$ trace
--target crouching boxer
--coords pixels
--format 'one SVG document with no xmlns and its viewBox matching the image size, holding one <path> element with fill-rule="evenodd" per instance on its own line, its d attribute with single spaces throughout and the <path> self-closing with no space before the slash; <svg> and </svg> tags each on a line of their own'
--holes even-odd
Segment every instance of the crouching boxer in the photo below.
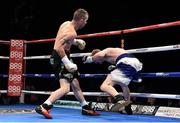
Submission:
<svg viewBox="0 0 180 123">
<path fill-rule="evenodd" d="M 130 95 L 130 91 L 128 85 L 129 85 L 131 81 L 136 80 L 139 78 L 143 65 L 135 56 L 129 53 L 125 50 L 120 48 L 107 48 L 103 50 L 95 49 L 92 51 L 91 56 L 84 56 L 82 60 L 83 60 L 83 63 L 89 63 L 93 62 L 97 64 L 102 64 L 103 62 L 107 62 L 111 64 L 115 65 L 110 73 L 106 78 L 100 87 L 101 90 L 109 94 L 113 97 L 113 102 L 115 103 L 119 103 L 117 106 L 117 104 L 113 107 L 114 109 L 119 108 L 125 107 L 127 114 L 132 114 L 131 105 Z M 114 87 L 114 85 L 120 85 L 122 90 L 123 95 L 120 95 Z"/>
</svg>

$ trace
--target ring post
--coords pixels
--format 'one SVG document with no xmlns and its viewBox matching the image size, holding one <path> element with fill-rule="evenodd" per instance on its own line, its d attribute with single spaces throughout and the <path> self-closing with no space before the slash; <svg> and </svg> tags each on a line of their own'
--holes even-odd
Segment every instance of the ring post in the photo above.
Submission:
<svg viewBox="0 0 180 123">
<path fill-rule="evenodd" d="M 22 40 L 11 40 L 10 45 L 10 49 L 9 66 L 8 83 L 8 96 L 19 96 L 21 95 L 22 83 L 23 66 L 23 59 L 24 45 L 24 41 Z"/>
</svg>

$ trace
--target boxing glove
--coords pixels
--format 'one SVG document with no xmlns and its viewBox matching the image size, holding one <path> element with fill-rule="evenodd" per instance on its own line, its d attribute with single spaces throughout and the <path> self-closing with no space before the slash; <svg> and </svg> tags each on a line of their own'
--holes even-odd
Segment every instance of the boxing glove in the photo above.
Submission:
<svg viewBox="0 0 180 123">
<path fill-rule="evenodd" d="M 61 59 L 64 64 L 64 65 L 67 70 L 67 71 L 72 72 L 78 71 L 77 70 L 77 65 L 73 63 L 69 60 L 67 56 L 65 56 Z"/>
<path fill-rule="evenodd" d="M 79 48 L 80 50 L 84 50 L 86 45 L 86 42 L 84 40 L 80 39 L 74 39 L 74 40 L 73 44 Z"/>
<path fill-rule="evenodd" d="M 88 63 L 92 63 L 93 61 L 92 56 L 84 56 L 82 60 L 84 64 Z"/>
</svg>

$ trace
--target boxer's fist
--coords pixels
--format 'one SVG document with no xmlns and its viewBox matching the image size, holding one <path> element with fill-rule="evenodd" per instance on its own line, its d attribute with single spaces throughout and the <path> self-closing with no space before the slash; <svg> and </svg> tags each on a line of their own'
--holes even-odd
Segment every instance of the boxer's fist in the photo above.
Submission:
<svg viewBox="0 0 180 123">
<path fill-rule="evenodd" d="M 80 50 L 84 50 L 86 45 L 86 42 L 84 40 L 80 39 L 74 39 L 74 43 L 72 43 L 80 49 Z"/>
<path fill-rule="evenodd" d="M 74 72 L 77 71 L 77 65 L 73 63 L 69 60 L 67 56 L 65 56 L 61 59 L 64 64 L 66 69 L 70 72 Z"/>
<path fill-rule="evenodd" d="M 72 72 L 76 72 L 77 70 L 77 65 L 73 63 L 68 63 L 70 64 L 65 64 L 65 69 L 66 67 L 67 71 Z"/>
</svg>

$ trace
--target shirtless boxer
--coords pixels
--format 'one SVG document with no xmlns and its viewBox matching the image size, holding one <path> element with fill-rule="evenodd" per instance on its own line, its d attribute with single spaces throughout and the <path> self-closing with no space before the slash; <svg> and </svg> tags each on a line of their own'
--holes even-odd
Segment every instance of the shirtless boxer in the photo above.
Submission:
<svg viewBox="0 0 180 123">
<path fill-rule="evenodd" d="M 108 62 L 116 66 L 106 78 L 104 82 L 102 84 L 100 88 L 103 91 L 109 94 L 113 97 L 113 102 L 116 103 L 122 100 L 124 100 L 123 105 L 121 106 L 125 106 L 125 110 L 126 110 L 128 114 L 132 114 L 132 112 L 129 106 L 131 101 L 130 100 L 130 91 L 128 85 L 129 85 L 131 81 L 138 80 L 140 75 L 140 72 L 142 69 L 143 64 L 136 58 L 125 50 L 120 48 L 107 48 L 103 50 L 102 51 L 98 49 L 93 50 L 91 56 L 87 56 L 83 57 L 83 62 L 85 63 L 89 63 L 93 62 L 98 64 L 102 64 L 104 62 Z M 120 95 L 114 87 L 114 85 L 120 85 L 122 89 L 123 95 L 123 96 Z"/>
<path fill-rule="evenodd" d="M 93 111 L 86 101 L 83 95 L 81 88 L 80 88 L 78 79 L 79 75 L 78 68 L 76 64 L 74 63 L 70 57 L 70 50 L 72 45 L 78 46 L 77 47 L 81 50 L 85 49 L 86 42 L 81 39 L 76 39 L 77 35 L 76 31 L 83 28 L 86 24 L 89 16 L 87 11 L 83 9 L 79 8 L 81 9 L 77 9 L 74 13 L 73 18 L 71 21 L 67 21 L 61 24 L 61 25 L 58 31 L 55 41 L 54 46 L 50 60 L 50 64 L 51 64 L 55 72 L 55 76 L 58 81 L 59 79 L 60 87 L 60 88 L 53 92 L 51 94 L 47 100 L 41 105 L 36 107 L 36 112 L 40 114 L 49 119 L 53 118 L 52 117 L 50 113 L 50 109 L 53 107 L 53 103 L 58 99 L 59 99 L 65 95 L 70 91 L 70 85 L 77 99 L 78 99 L 81 104 L 82 110 L 82 114 L 85 115 L 99 115 L 97 112 Z"/>
</svg>

